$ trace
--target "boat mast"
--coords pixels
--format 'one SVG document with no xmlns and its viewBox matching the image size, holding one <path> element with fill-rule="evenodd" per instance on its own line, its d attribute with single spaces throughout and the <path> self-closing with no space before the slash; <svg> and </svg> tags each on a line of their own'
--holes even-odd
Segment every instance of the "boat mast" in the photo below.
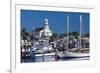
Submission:
<svg viewBox="0 0 100 73">
<path fill-rule="evenodd" d="M 66 41 L 67 46 L 66 50 L 68 53 L 68 49 L 69 37 L 69 16 L 67 16 L 67 43 Z"/>
<path fill-rule="evenodd" d="M 79 44 L 79 49 L 81 49 L 81 41 L 82 29 L 82 15 L 80 15 L 80 36 L 79 41 L 80 39 Z"/>
</svg>

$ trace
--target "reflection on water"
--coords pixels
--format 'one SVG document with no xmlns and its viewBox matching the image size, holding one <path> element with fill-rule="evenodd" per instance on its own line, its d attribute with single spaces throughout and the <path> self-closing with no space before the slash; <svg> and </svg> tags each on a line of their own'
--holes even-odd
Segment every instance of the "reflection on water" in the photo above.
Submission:
<svg viewBox="0 0 100 73">
<path fill-rule="evenodd" d="M 23 58 L 22 60 L 22 64 L 24 62 L 44 62 L 55 61 L 55 56 L 47 56 L 43 55 L 45 56 L 41 56 L 31 57 Z"/>
<path fill-rule="evenodd" d="M 79 58 L 75 57 L 69 57 L 59 58 L 56 60 L 54 55 L 50 56 L 52 55 L 44 56 L 46 55 L 42 56 L 36 56 L 30 57 L 22 58 L 21 62 L 23 63 L 36 62 L 47 62 L 60 61 L 66 61 L 73 60 L 71 61 L 76 60 L 89 60 L 89 56 L 85 57 L 79 57 L 81 58 L 77 57 Z"/>
</svg>

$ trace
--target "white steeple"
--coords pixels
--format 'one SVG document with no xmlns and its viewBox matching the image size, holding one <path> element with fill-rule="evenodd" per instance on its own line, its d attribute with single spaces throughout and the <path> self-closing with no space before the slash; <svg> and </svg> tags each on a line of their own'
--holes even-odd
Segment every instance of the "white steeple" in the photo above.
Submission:
<svg viewBox="0 0 100 73">
<path fill-rule="evenodd" d="M 48 19 L 46 18 L 43 20 L 45 21 L 45 25 L 48 25 Z"/>
<path fill-rule="evenodd" d="M 48 20 L 46 17 L 44 20 L 44 29 L 49 29 Z"/>
<path fill-rule="evenodd" d="M 40 36 L 43 36 L 48 37 L 52 36 L 52 31 L 49 29 L 48 20 L 46 17 L 44 20 L 44 29 L 40 31 Z"/>
<path fill-rule="evenodd" d="M 44 20 L 44 28 L 43 33 L 44 31 L 44 36 L 50 36 L 48 37 L 52 36 L 52 31 L 49 29 L 48 20 L 46 17 Z"/>
</svg>

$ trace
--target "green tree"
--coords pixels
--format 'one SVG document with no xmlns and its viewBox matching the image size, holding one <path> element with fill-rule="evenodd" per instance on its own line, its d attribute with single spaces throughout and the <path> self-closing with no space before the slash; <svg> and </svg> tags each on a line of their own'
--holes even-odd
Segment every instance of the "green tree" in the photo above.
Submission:
<svg viewBox="0 0 100 73">
<path fill-rule="evenodd" d="M 21 36 L 23 39 L 24 40 L 28 40 L 29 36 L 30 38 L 30 33 L 25 30 L 27 29 L 23 28 L 22 28 L 21 32 Z"/>
<path fill-rule="evenodd" d="M 90 33 L 86 33 L 82 36 L 87 37 L 91 36 L 88 34 Z"/>
<path fill-rule="evenodd" d="M 55 38 L 59 35 L 56 33 L 52 33 L 52 37 Z"/>
<path fill-rule="evenodd" d="M 68 36 L 69 35 L 70 36 L 74 36 L 75 37 L 79 36 L 79 33 L 77 32 L 69 32 Z"/>
<path fill-rule="evenodd" d="M 52 33 L 52 37 L 50 37 L 50 41 L 53 41 L 57 38 L 58 34 L 56 33 Z"/>
</svg>

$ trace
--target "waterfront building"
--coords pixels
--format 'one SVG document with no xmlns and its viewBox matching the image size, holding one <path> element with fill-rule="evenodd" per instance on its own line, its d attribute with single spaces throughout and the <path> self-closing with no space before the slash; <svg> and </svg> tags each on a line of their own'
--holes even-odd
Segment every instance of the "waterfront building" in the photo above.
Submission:
<svg viewBox="0 0 100 73">
<path fill-rule="evenodd" d="M 42 39 L 43 38 L 47 39 L 52 36 L 52 32 L 49 28 L 48 19 L 46 17 L 44 20 L 44 27 L 42 28 L 39 27 L 34 30 L 34 32 L 35 38 Z"/>
</svg>

